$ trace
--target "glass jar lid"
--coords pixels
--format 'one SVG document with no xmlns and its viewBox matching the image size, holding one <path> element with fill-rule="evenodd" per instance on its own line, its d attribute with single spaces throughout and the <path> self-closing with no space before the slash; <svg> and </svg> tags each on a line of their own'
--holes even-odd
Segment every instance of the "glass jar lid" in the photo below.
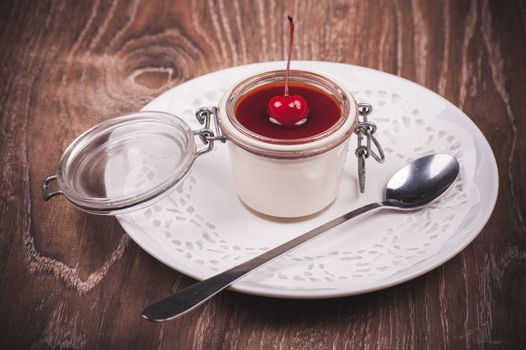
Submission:
<svg viewBox="0 0 526 350">
<path fill-rule="evenodd" d="M 58 194 L 62 194 L 77 207 L 84 211 L 96 214 L 109 215 L 121 214 L 143 208 L 160 199 L 185 177 L 197 156 L 194 135 L 188 124 L 178 117 L 164 112 L 142 111 L 111 118 L 97 125 L 85 132 L 70 144 L 62 156 L 56 176 L 48 178 L 44 184 L 44 195 L 46 199 Z M 47 189 L 49 181 L 56 179 L 59 191 L 48 193 Z"/>
</svg>

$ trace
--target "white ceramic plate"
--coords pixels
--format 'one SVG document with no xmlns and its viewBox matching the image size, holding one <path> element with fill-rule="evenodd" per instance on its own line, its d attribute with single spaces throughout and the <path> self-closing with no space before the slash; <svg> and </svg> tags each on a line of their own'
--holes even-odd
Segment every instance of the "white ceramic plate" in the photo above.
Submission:
<svg viewBox="0 0 526 350">
<path fill-rule="evenodd" d="M 226 145 L 217 144 L 213 152 L 199 158 L 190 174 L 174 193 L 146 209 L 118 217 L 119 222 L 132 239 L 155 258 L 178 271 L 200 280 L 221 272 L 348 211 L 368 203 L 382 199 L 384 186 L 391 174 L 411 160 L 430 153 L 443 152 L 456 156 L 461 164 L 461 174 L 453 189 L 444 197 L 429 207 L 412 213 L 382 211 L 363 216 L 334 229 L 325 235 L 255 271 L 232 286 L 233 290 L 251 294 L 288 298 L 325 298 L 359 294 L 388 287 L 419 276 L 440 265 L 457 254 L 475 238 L 489 219 L 497 197 L 498 176 L 495 158 L 484 136 L 465 114 L 440 96 L 412 82 L 375 70 L 337 63 L 300 61 L 293 63 L 293 68 L 315 70 L 335 77 L 350 90 L 359 102 L 370 102 L 374 107 L 370 119 L 378 124 L 378 137 L 386 152 L 386 162 L 381 165 L 371 160 L 367 165 L 367 189 L 364 195 L 358 195 L 356 179 L 356 160 L 353 152 L 349 152 L 339 196 L 330 208 L 316 217 L 301 221 L 287 222 L 274 221 L 258 216 L 244 207 L 237 198 Z M 199 77 L 171 89 L 145 106 L 144 110 L 166 111 L 184 118 L 194 130 L 200 128 L 192 115 L 198 107 L 215 105 L 229 86 L 249 75 L 266 70 L 284 68 L 285 62 L 269 62 L 231 68 Z M 135 173 L 123 180 L 124 186 L 134 186 Z M 145 168 L 143 176 L 155 170 Z M 351 150 L 355 145 L 356 140 L 351 140 Z"/>
</svg>

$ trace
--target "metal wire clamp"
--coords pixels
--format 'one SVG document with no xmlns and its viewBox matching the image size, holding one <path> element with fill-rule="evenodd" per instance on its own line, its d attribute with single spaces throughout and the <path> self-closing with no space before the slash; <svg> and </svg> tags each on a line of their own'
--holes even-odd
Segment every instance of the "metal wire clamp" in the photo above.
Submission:
<svg viewBox="0 0 526 350">
<path fill-rule="evenodd" d="M 202 129 L 197 130 L 193 130 L 193 134 L 198 136 L 203 144 L 209 146 L 201 150 L 197 151 L 197 156 L 200 156 L 211 151 L 213 149 L 215 141 L 226 142 L 226 138 L 221 134 L 221 130 L 218 125 L 217 118 L 217 107 L 208 108 L 204 107 L 196 110 L 195 116 L 199 123 L 204 126 Z M 213 122 L 213 126 L 214 130 L 211 129 L 211 121 Z"/>
<path fill-rule="evenodd" d="M 355 131 L 357 138 L 357 147 L 355 153 L 358 159 L 358 177 L 360 190 L 361 194 L 365 192 L 366 173 L 365 160 L 371 156 L 379 163 L 384 163 L 385 157 L 382 147 L 374 135 L 377 129 L 376 124 L 368 120 L 368 116 L 372 111 L 372 105 L 365 103 L 358 104 L 359 118 L 358 125 Z M 376 153 L 372 148 L 373 144 L 376 149 Z M 365 145 L 363 144 L 365 137 Z"/>
</svg>

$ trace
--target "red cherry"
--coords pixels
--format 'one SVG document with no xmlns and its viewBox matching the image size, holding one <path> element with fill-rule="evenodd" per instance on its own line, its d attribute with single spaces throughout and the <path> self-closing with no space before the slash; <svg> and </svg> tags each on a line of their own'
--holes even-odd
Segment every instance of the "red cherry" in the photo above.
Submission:
<svg viewBox="0 0 526 350">
<path fill-rule="evenodd" d="M 267 110 L 271 122 L 281 125 L 289 127 L 303 124 L 306 120 L 309 110 L 306 102 L 304 98 L 299 95 L 289 96 L 289 81 L 290 65 L 292 54 L 293 43 L 294 25 L 292 17 L 288 16 L 290 32 L 289 41 L 289 48 L 286 71 L 285 79 L 284 96 L 275 96 L 271 98 L 267 106 Z"/>
<path fill-rule="evenodd" d="M 276 120 L 280 124 L 286 126 L 293 126 L 305 119 L 308 113 L 308 109 L 307 104 L 304 98 L 298 95 L 291 96 L 275 96 L 271 98 L 267 107 L 267 111 L 270 117 Z"/>
</svg>

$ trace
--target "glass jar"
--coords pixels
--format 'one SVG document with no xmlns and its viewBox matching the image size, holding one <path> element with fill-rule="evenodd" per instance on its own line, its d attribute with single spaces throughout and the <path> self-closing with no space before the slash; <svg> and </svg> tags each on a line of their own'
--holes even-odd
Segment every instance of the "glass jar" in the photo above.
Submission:
<svg viewBox="0 0 526 350">
<path fill-rule="evenodd" d="M 292 139 L 276 139 L 260 135 L 244 127 L 235 116 L 235 107 L 240 98 L 254 90 L 265 85 L 284 81 L 285 71 L 278 70 L 258 74 L 242 81 L 226 92 L 219 104 L 217 117 L 222 133 L 227 139 L 236 187 L 239 197 L 244 204 L 256 211 L 270 216 L 290 218 L 310 215 L 322 210 L 335 200 L 340 185 L 350 137 L 356 128 L 358 112 L 357 105 L 351 94 L 340 84 L 324 75 L 308 71 L 290 71 L 289 82 L 312 86 L 321 90 L 336 101 L 340 109 L 340 115 L 337 121 L 327 130 L 306 138 Z"/>
</svg>

